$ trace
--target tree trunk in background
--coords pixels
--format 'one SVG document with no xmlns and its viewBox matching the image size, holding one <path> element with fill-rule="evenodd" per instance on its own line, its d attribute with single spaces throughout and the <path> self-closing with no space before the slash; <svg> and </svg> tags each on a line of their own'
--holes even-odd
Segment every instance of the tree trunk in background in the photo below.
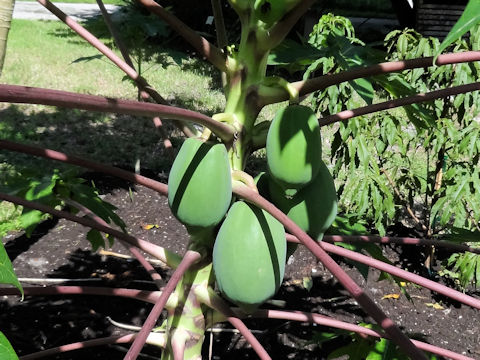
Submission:
<svg viewBox="0 0 480 360">
<path fill-rule="evenodd" d="M 10 27 L 13 11 L 15 0 L 0 0 L 0 76 L 2 71 L 5 57 L 7 42 L 8 34 Z"/>
</svg>

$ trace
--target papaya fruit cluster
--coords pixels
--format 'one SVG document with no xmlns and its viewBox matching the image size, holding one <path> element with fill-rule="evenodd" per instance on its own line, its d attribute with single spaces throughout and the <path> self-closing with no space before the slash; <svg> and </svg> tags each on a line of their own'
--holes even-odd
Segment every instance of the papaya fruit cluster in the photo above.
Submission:
<svg viewBox="0 0 480 360">
<path fill-rule="evenodd" d="M 251 311 L 273 295 L 278 289 L 283 281 L 286 253 L 285 231 L 282 224 L 265 211 L 242 201 L 235 201 L 231 207 L 232 191 L 231 172 L 225 146 L 221 144 L 211 144 L 190 138 L 183 143 L 171 169 L 168 184 L 168 202 L 173 214 L 185 225 L 193 238 L 198 234 L 205 234 L 204 229 L 214 229 L 213 264 L 218 287 L 224 296 L 247 311 Z"/>
<path fill-rule="evenodd" d="M 219 143 L 210 144 L 196 139 L 187 139 L 181 147 L 170 172 L 168 200 L 172 212 L 187 228 L 191 234 L 210 228 L 213 244 L 212 262 L 218 288 L 224 296 L 247 312 L 252 311 L 276 293 L 283 281 L 286 259 L 295 249 L 291 246 L 287 247 L 284 226 L 268 213 L 243 201 L 232 202 L 232 188 L 231 171 L 225 146 Z M 333 179 L 326 165 L 322 162 L 321 137 L 317 118 L 310 108 L 298 105 L 291 105 L 278 112 L 269 127 L 266 142 L 268 171 L 259 175 L 255 180 L 258 192 L 271 201 L 314 239 L 320 240 L 335 218 L 337 210 L 337 199 Z"/>
<path fill-rule="evenodd" d="M 337 200 L 336 191 L 333 179 L 327 167 L 322 160 L 321 136 L 318 121 L 314 113 L 309 107 L 298 105 L 291 105 L 278 111 L 270 126 L 267 136 L 266 149 L 268 172 L 262 175 L 261 186 L 257 186 L 261 194 L 267 197 L 283 212 L 314 239 L 320 241 L 323 235 L 333 222 L 337 213 Z M 289 244 L 288 256 L 292 253 L 297 246 Z"/>
</svg>

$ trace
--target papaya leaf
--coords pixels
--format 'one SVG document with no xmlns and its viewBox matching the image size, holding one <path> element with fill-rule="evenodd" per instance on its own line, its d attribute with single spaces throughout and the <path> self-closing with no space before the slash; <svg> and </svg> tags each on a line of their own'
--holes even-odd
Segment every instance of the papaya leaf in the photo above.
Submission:
<svg viewBox="0 0 480 360">
<path fill-rule="evenodd" d="M 320 345 L 326 342 L 330 341 L 339 337 L 343 334 L 347 334 L 347 332 L 342 330 L 338 330 L 334 332 L 320 332 L 314 331 L 313 334 L 312 339 L 307 343 Z"/>
<path fill-rule="evenodd" d="M 349 263 L 357 269 L 364 278 L 366 281 L 368 278 L 369 266 L 352 260 L 346 259 L 344 260 L 348 263 Z M 352 251 L 361 252 L 362 246 L 359 244 L 354 244 L 338 242 L 335 244 L 341 247 Z"/>
<path fill-rule="evenodd" d="M 98 230 L 92 229 L 87 233 L 86 237 L 87 239 L 90 243 L 92 247 L 93 251 L 97 251 L 100 247 L 106 248 L 105 243 L 104 237 L 102 235 Z"/>
<path fill-rule="evenodd" d="M 100 198 L 95 188 L 85 185 L 81 183 L 76 183 L 69 185 L 69 189 L 71 192 L 70 197 L 74 200 L 87 208 L 108 223 L 112 222 L 118 226 L 124 231 L 126 231 L 126 226 L 123 220 L 115 213 L 116 207 Z"/>
<path fill-rule="evenodd" d="M 0 359 L 5 360 L 18 360 L 18 357 L 12 347 L 10 343 L 3 333 L 0 330 Z"/>
<path fill-rule="evenodd" d="M 272 50 L 268 58 L 268 65 L 274 65 L 278 66 L 281 65 L 285 66 L 294 63 L 306 65 L 313 63 L 317 59 L 326 57 L 325 51 L 319 49 L 309 44 L 302 44 L 286 38 L 279 46 Z"/>
<path fill-rule="evenodd" d="M 480 23 L 480 0 L 469 0 L 469 1 L 457 23 L 455 24 L 441 44 L 435 56 L 435 60 L 441 52 L 445 50 L 449 46 L 476 25 Z"/>
<path fill-rule="evenodd" d="M 473 284 L 476 288 L 480 281 L 477 275 L 480 274 L 480 255 L 471 253 L 464 253 L 458 255 L 453 262 L 453 267 L 452 271 L 458 273 L 459 277 L 460 285 L 465 289 L 469 284 Z"/>
<path fill-rule="evenodd" d="M 480 231 L 473 231 L 466 229 L 457 227 L 453 227 L 450 233 L 448 234 L 442 235 L 442 240 L 445 240 L 457 243 L 478 242 L 480 242 Z"/>
<path fill-rule="evenodd" d="M 409 358 L 402 353 L 400 353 L 395 345 L 390 340 L 386 339 L 381 339 L 375 343 L 374 347 L 367 356 L 365 360 L 406 360 Z"/>
<path fill-rule="evenodd" d="M 331 226 L 327 231 L 328 234 L 353 235 L 362 235 L 367 234 L 368 231 L 365 225 L 360 219 L 360 215 L 351 214 L 341 216 L 338 214 Z"/>
<path fill-rule="evenodd" d="M 23 299 L 23 289 L 15 273 L 11 262 L 7 254 L 2 242 L 0 240 L 0 284 L 9 284 L 15 286 L 21 293 Z M 0 359 L 4 358 L 0 355 Z M 1 349 L 0 354 L 1 355 Z"/>
</svg>

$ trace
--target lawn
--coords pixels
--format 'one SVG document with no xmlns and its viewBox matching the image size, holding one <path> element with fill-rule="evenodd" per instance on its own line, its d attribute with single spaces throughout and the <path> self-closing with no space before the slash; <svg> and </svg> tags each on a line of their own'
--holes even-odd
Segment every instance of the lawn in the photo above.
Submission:
<svg viewBox="0 0 480 360">
<path fill-rule="evenodd" d="M 159 172 L 167 170 L 172 161 L 163 157 L 163 147 L 158 134 L 154 129 L 150 119 L 54 108 L 40 105 L 12 105 L 0 103 L 1 120 L 0 125 L 0 139 L 7 139 L 34 144 L 116 165 L 132 167 L 139 163 L 141 167 Z M 5 64 L 1 78 L 2 83 L 57 89 L 81 93 L 128 99 L 137 99 L 137 91 L 130 81 L 126 80 L 123 73 L 62 23 L 57 21 L 43 21 L 13 20 L 9 36 Z M 159 48 L 152 53 L 152 49 L 140 49 L 137 53 L 143 53 L 142 73 L 161 95 L 176 105 L 211 115 L 222 111 L 225 100 L 218 80 L 214 80 L 216 73 L 209 65 L 182 52 Z M 50 174 L 54 168 L 64 169 L 63 164 L 3 151 L 0 154 L 0 186 L 7 176 L 29 172 L 43 171 Z M 115 48 L 112 40 L 101 21 L 92 21 L 84 25 L 111 48 Z M 14 214 L 13 208 L 0 206 L 0 223 Z M 262 118 L 273 117 L 273 108 L 262 111 Z"/>
</svg>

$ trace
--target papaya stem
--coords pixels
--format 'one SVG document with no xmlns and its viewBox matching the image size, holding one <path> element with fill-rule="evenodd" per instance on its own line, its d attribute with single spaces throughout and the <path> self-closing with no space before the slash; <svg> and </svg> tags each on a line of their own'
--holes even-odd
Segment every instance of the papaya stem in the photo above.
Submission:
<svg viewBox="0 0 480 360">
<path fill-rule="evenodd" d="M 58 90 L 12 85 L 0 85 L 0 102 L 18 103 L 39 104 L 84 110 L 141 116 L 162 116 L 174 120 L 178 120 L 196 123 L 210 128 L 217 136 L 227 143 L 232 140 L 236 130 L 227 124 L 216 121 L 207 116 L 197 112 L 176 107 L 158 104 L 128 100 L 124 100 L 99 96 L 81 94 Z"/>
<path fill-rule="evenodd" d="M 433 62 L 434 57 L 425 57 L 399 61 L 385 62 L 363 67 L 358 67 L 335 74 L 328 74 L 313 78 L 292 83 L 292 86 L 298 89 L 300 96 L 304 96 L 319 90 L 322 90 L 330 86 L 339 84 L 343 82 L 350 81 L 361 78 L 371 77 L 377 75 L 392 73 L 419 68 L 469 62 L 480 61 L 480 51 L 466 51 L 464 52 L 445 54 L 439 55 L 435 64 Z M 283 89 L 278 88 L 259 96 L 257 105 L 260 109 L 267 105 L 288 100 L 289 96 L 287 92 Z"/>
<path fill-rule="evenodd" d="M 234 181 L 238 181 L 252 189 L 254 191 L 258 192 L 258 190 L 256 186 L 255 181 L 252 176 L 245 172 L 240 170 L 233 170 L 232 173 L 232 180 Z"/>
<path fill-rule="evenodd" d="M 319 120 L 321 126 L 325 126 L 333 123 L 376 112 L 392 109 L 398 107 L 434 100 L 438 98 L 443 98 L 464 93 L 480 90 L 480 82 L 472 83 L 443 89 L 425 93 L 420 93 L 415 95 L 387 101 L 350 110 L 342 111 L 338 113 L 324 117 Z"/>
<path fill-rule="evenodd" d="M 34 360 L 70 351 L 98 346 L 102 346 L 110 344 L 124 344 L 131 343 L 138 334 L 127 334 L 129 335 L 107 337 L 72 343 L 26 355 L 20 357 L 19 360 Z M 156 333 L 151 333 L 147 339 L 147 343 L 156 346 L 165 347 L 166 342 L 166 338 L 164 334 Z"/>
<path fill-rule="evenodd" d="M 211 287 L 200 287 L 195 290 L 195 293 L 201 302 L 223 314 L 226 318 L 245 338 L 250 344 L 261 360 L 271 360 L 271 358 L 262 345 L 258 341 L 242 320 L 238 318 L 231 308 L 227 304 Z"/>
<path fill-rule="evenodd" d="M 148 337 L 163 309 L 169 297 L 175 289 L 185 273 L 190 267 L 201 259 L 201 254 L 197 252 L 188 250 L 168 282 L 159 298 L 151 311 L 129 350 L 123 360 L 135 360 L 143 347 Z"/>
</svg>

